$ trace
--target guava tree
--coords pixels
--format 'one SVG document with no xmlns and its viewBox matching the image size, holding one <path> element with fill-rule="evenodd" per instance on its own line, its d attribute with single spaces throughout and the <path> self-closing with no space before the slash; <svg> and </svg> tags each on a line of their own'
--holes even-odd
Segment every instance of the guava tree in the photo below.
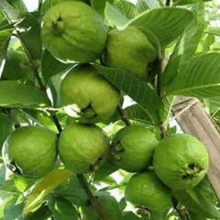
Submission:
<svg viewBox="0 0 220 220">
<path fill-rule="evenodd" d="M 61 219 L 92 220 L 134 220 L 138 219 L 167 220 L 179 219 L 183 220 L 220 219 L 218 196 L 214 190 L 208 176 L 210 160 L 209 147 L 193 135 L 181 133 L 170 123 L 174 120 L 173 111 L 177 97 L 192 97 L 201 102 L 211 118 L 219 125 L 220 69 L 219 39 L 220 31 L 212 25 L 217 19 L 216 1 L 190 0 L 139 0 L 135 3 L 123 0 L 38 0 L 38 8 L 30 13 L 22 0 L 0 0 L 0 43 L 1 47 L 0 60 L 0 144 L 1 148 L 0 173 L 0 220 L 30 219 L 55 220 Z"/>
</svg>

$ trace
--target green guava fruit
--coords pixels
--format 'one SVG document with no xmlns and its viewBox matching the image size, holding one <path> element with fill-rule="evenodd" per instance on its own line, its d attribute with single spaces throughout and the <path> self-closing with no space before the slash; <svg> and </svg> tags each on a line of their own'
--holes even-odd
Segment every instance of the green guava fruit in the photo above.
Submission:
<svg viewBox="0 0 220 220">
<path fill-rule="evenodd" d="M 22 127 L 16 130 L 10 135 L 8 137 L 4 143 L 3 150 L 3 156 L 6 166 L 13 172 L 18 175 L 29 178 L 40 178 L 46 175 L 53 170 L 56 161 L 57 155 L 56 142 L 57 144 L 57 135 L 53 132 L 47 129 L 42 127 L 32 126 L 25 126 L 27 127 Z"/>
<path fill-rule="evenodd" d="M 58 149 L 60 157 L 65 166 L 69 169 L 77 173 L 86 173 L 96 171 L 104 162 L 109 149 L 109 146 L 107 137 L 100 128 L 94 125 L 85 125 L 77 123 L 66 127 L 62 132 L 59 139 L 58 145 Z"/>
<path fill-rule="evenodd" d="M 133 126 L 128 126 L 123 128 L 116 133 L 113 139 L 111 146 L 111 153 L 113 156 L 116 165 L 120 168 L 125 170 L 129 172 L 137 172 L 146 169 L 149 165 L 152 160 L 155 147 L 159 142 L 155 136 L 153 132 L 152 132 L 147 128 L 143 126 L 135 125 L 131 125 Z"/>
<path fill-rule="evenodd" d="M 62 81 L 60 90 L 61 100 L 64 106 L 75 104 L 78 107 L 75 111 L 77 115 L 79 121 L 83 123 L 94 123 L 102 121 L 110 117 L 115 111 L 118 105 L 120 98 L 120 94 L 118 90 L 114 87 L 106 80 L 101 76 L 97 74 L 96 70 L 92 67 L 83 65 L 75 68 L 70 71 L 66 77 Z"/>
<path fill-rule="evenodd" d="M 156 175 L 153 170 L 147 170 L 147 171 L 133 175 L 129 181 L 126 187 L 125 192 L 125 196 L 126 200 L 130 202 L 136 206 L 138 208 L 140 208 L 149 212 L 151 217 L 155 216 L 154 219 L 157 215 L 158 220 L 163 219 L 162 217 L 167 213 L 172 206 L 172 201 L 171 190 L 167 187 L 160 181 Z"/>
<path fill-rule="evenodd" d="M 68 1 L 79 1 L 86 2 L 86 0 L 85 1 L 83 0 L 45 0 L 42 5 L 41 10 L 43 13 L 44 14 L 52 7 L 57 4 Z"/>
<path fill-rule="evenodd" d="M 43 45 L 50 51 L 52 55 L 61 61 L 66 62 L 78 62 L 85 63 L 96 60 L 100 55 L 105 47 L 107 36 L 107 31 L 102 19 L 100 15 L 93 9 L 85 3 L 78 1 L 67 1 L 55 5 L 48 10 L 43 19 L 41 33 Z"/>
<path fill-rule="evenodd" d="M 175 190 L 180 189 L 184 189 L 196 186 L 204 177 L 208 170 L 209 164 L 209 156 L 206 147 L 198 139 L 193 136 L 186 134 L 173 134 L 160 141 L 155 150 L 153 161 L 153 165 L 156 173 L 163 183 Z"/>
<path fill-rule="evenodd" d="M 116 199 L 108 193 L 106 192 L 98 192 L 94 195 L 97 199 L 97 200 L 102 207 L 103 212 L 105 212 L 108 217 L 109 220 L 120 220 L 121 218 L 121 212 L 119 208 L 119 205 Z M 97 215 L 92 209 L 91 202 L 88 200 L 86 205 L 84 206 L 83 207 L 83 219 L 88 220 L 100 220 L 100 219 Z"/>
<path fill-rule="evenodd" d="M 132 72 L 139 77 L 145 79 L 147 76 L 147 71 L 148 73 L 147 67 L 149 63 L 156 59 L 158 52 L 157 50 L 142 31 L 137 28 L 129 25 L 126 29 L 122 30 L 113 29 L 109 33 L 107 38 L 106 55 L 105 59 L 108 66 L 111 67 L 123 69 Z"/>
</svg>

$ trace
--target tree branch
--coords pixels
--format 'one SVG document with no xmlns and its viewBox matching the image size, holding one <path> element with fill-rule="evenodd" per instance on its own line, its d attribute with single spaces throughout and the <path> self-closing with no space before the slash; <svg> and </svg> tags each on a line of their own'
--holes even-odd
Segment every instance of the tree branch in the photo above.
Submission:
<svg viewBox="0 0 220 220">
<path fill-rule="evenodd" d="M 109 214 L 105 213 L 102 208 L 100 204 L 99 204 L 97 200 L 93 195 L 89 189 L 88 183 L 87 182 L 85 178 L 82 174 L 77 174 L 77 177 L 85 191 L 91 203 L 93 209 L 96 213 L 101 219 L 102 220 L 109 220 Z"/>
<path fill-rule="evenodd" d="M 121 104 L 119 104 L 117 110 L 120 116 L 122 121 L 127 125 L 125 126 L 130 126 L 131 125 L 131 121 L 130 123 L 129 118 L 127 114 L 122 108 Z"/>
</svg>

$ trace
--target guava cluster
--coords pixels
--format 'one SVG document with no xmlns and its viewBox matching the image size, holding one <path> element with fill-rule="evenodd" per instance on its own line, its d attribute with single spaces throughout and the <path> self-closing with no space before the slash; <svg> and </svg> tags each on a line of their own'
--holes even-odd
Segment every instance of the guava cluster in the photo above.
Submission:
<svg viewBox="0 0 220 220">
<path fill-rule="evenodd" d="M 131 125 L 118 130 L 111 141 L 97 123 L 110 119 L 115 114 L 120 103 L 121 94 L 119 90 L 99 74 L 95 67 L 90 63 L 96 61 L 105 66 L 122 69 L 134 74 L 142 79 L 146 79 L 148 72 L 148 65 L 158 57 L 158 51 L 146 34 L 136 27 L 128 26 L 121 30 L 115 28 L 109 31 L 102 18 L 93 8 L 81 1 L 66 1 L 54 5 L 46 12 L 42 24 L 42 39 L 44 47 L 57 59 L 63 62 L 77 64 L 63 76 L 60 88 L 61 101 L 64 108 L 70 108 L 74 114 L 59 135 L 43 127 L 35 126 L 25 126 L 14 130 L 4 143 L 3 152 L 6 164 L 14 173 L 31 178 L 40 178 L 52 171 L 55 167 L 58 155 L 66 168 L 74 172 L 83 174 L 97 171 L 105 162 L 108 157 L 118 169 L 122 169 L 133 174 L 127 185 L 125 192 L 125 198 L 143 211 L 150 213 L 151 219 L 162 220 L 172 205 L 172 190 L 185 189 L 195 187 L 204 177 L 208 169 L 209 157 L 205 146 L 193 136 L 185 134 L 172 134 L 161 140 L 156 135 L 150 128 L 144 125 Z M 116 203 L 110 196 L 96 195 L 104 205 Z M 109 212 L 108 205 L 105 205 L 106 212 Z M 109 219 L 121 219 L 114 216 Z"/>
</svg>

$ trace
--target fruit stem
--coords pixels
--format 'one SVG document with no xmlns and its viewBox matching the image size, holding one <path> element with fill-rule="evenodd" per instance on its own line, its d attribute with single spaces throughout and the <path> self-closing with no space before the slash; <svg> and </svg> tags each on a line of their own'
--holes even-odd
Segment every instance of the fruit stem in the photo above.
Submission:
<svg viewBox="0 0 220 220">
<path fill-rule="evenodd" d="M 131 125 L 131 121 L 130 123 L 129 118 L 127 114 L 124 109 L 123 110 L 121 104 L 119 104 L 117 109 L 122 121 L 127 125 L 125 126 L 130 126 Z"/>
</svg>

